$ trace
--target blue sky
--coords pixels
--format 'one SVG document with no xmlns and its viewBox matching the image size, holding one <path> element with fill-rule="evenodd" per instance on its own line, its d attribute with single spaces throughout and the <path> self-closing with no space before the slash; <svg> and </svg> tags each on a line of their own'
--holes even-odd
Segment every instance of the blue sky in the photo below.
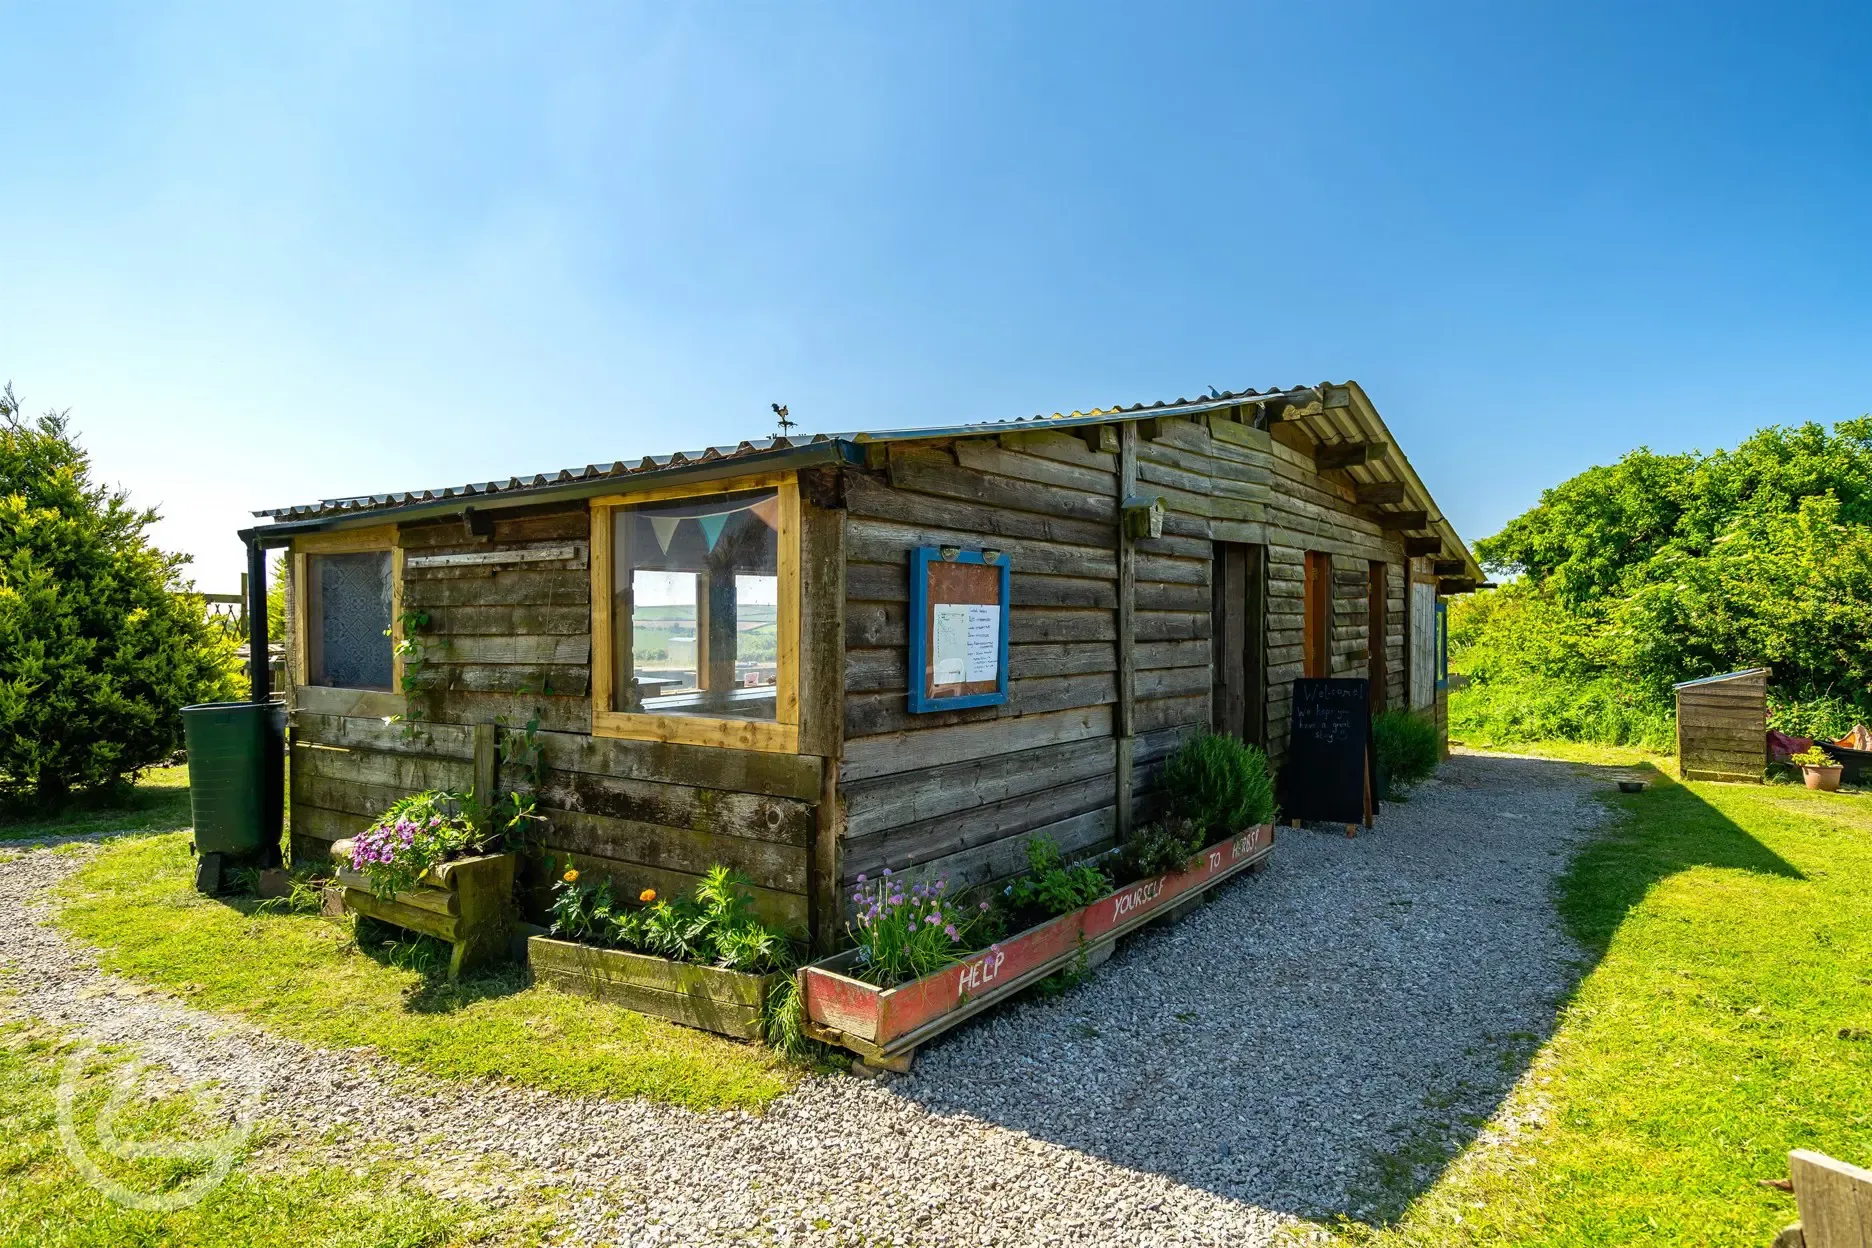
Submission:
<svg viewBox="0 0 1872 1248">
<path fill-rule="evenodd" d="M 768 434 L 775 400 L 810 430 L 944 423 L 1350 377 L 1364 383 L 1427 484 L 1467 537 L 1488 534 L 1564 476 L 1635 446 L 1715 448 L 1769 421 L 1852 417 L 1872 408 L 1872 8 L 1705 4 L 787 5 L 0 5 L 8 103 L 0 118 L 0 367 L 31 410 L 68 406 L 103 475 L 165 511 L 160 540 L 195 554 L 203 589 L 232 589 L 249 508 L 514 474 Z"/>
</svg>

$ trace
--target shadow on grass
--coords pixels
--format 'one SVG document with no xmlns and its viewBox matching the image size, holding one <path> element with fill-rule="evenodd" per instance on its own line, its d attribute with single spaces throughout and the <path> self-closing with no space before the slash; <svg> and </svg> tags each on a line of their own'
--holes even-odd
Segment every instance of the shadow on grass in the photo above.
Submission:
<svg viewBox="0 0 1872 1248">
<path fill-rule="evenodd" d="M 1682 785 L 1645 768 L 1646 792 L 1617 796 L 1614 782 L 1637 767 L 1467 754 L 1402 806 L 1386 805 L 1375 829 L 1350 842 L 1335 832 L 1280 832 L 1300 849 L 1287 867 L 1278 841 L 1269 875 L 1233 883 L 1184 922 L 1131 938 L 1086 989 L 988 1011 L 930 1046 L 905 1094 L 940 1113 L 971 1115 L 1085 1153 L 1263 1208 L 1334 1221 L 1350 1231 L 1393 1225 L 1479 1134 L 1529 1067 L 1628 912 L 1662 879 L 1701 865 L 1801 878 L 1796 869 Z M 1555 901 L 1586 956 L 1528 959 L 1527 925 L 1553 921 Z M 1554 820 L 1575 821 L 1581 778 L 1604 793 L 1616 816 L 1583 835 L 1556 831 Z M 1338 1209 L 1311 1204 L 1308 1191 L 1342 1190 Z"/>
<path fill-rule="evenodd" d="M 384 966 L 420 976 L 420 983 L 405 994 L 402 1006 L 407 1013 L 434 1015 L 453 1013 L 483 1001 L 515 995 L 531 987 L 531 973 L 522 965 L 503 966 L 478 972 L 465 972 L 453 983 L 447 976 L 451 953 L 449 944 L 429 936 L 407 933 L 386 925 L 373 929 L 360 926 L 357 942 L 360 953 Z"/>
<path fill-rule="evenodd" d="M 55 814 L 0 813 L 0 843 L 28 841 L 55 841 L 115 834 L 157 834 L 187 830 L 193 826 L 189 792 L 186 785 L 139 785 L 127 792 L 114 792 L 106 796 L 82 797 Z"/>
<path fill-rule="evenodd" d="M 1595 962 L 1602 957 L 1629 912 L 1661 882 L 1684 871 L 1700 867 L 1737 870 L 1804 880 L 1800 871 L 1672 777 L 1649 763 L 1636 768 L 1585 768 L 1581 770 L 1642 774 L 1650 785 L 1640 794 L 1609 793 L 1605 799 L 1616 815 L 1599 836 L 1576 855 L 1560 882 L 1559 910 L 1574 937 L 1589 950 Z"/>
</svg>

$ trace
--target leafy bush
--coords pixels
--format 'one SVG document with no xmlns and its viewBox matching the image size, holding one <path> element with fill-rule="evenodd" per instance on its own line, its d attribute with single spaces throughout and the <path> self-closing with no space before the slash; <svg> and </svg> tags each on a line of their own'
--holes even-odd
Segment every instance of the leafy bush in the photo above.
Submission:
<svg viewBox="0 0 1872 1248">
<path fill-rule="evenodd" d="M 1440 760 L 1441 748 L 1435 723 L 1423 716 L 1406 711 L 1385 711 L 1373 718 L 1373 733 L 1378 765 L 1387 785 L 1386 797 L 1408 788 L 1433 774 Z"/>
<path fill-rule="evenodd" d="M 1640 448 L 1612 465 L 1592 468 L 1543 493 L 1540 503 L 1475 548 L 1485 566 L 1520 578 L 1502 588 L 1455 601 L 1450 618 L 1451 667 L 1470 681 L 1451 695 L 1451 732 L 1471 740 L 1506 742 L 1545 737 L 1674 748 L 1672 683 L 1752 666 L 1771 668 L 1771 724 L 1793 735 L 1836 735 L 1872 715 L 1872 649 L 1862 643 L 1872 607 L 1872 417 L 1826 426 L 1761 429 L 1733 451 L 1661 456 Z"/>
<path fill-rule="evenodd" d="M 50 810 L 62 805 L 73 791 L 114 789 L 126 775 L 172 755 L 181 745 L 180 708 L 191 703 L 230 699 L 241 694 L 232 639 L 208 623 L 201 599 L 182 595 L 187 556 L 163 553 L 150 545 L 146 534 L 157 512 L 133 508 L 125 494 L 92 483 L 89 458 L 69 431 L 65 414 L 52 412 L 30 423 L 21 420 L 9 386 L 0 395 L 0 799 Z"/>
<path fill-rule="evenodd" d="M 1067 864 L 1057 844 L 1045 834 L 1030 838 L 1025 845 L 1030 871 L 1008 887 L 1007 895 L 1010 903 L 1017 912 L 1051 917 L 1061 915 L 1091 904 L 1111 891 L 1114 884 L 1100 868 L 1089 862 Z"/>
<path fill-rule="evenodd" d="M 1145 879 L 1164 874 L 1180 867 L 1206 844 L 1203 829 L 1193 820 L 1172 816 L 1162 821 L 1143 824 L 1135 827 L 1123 846 L 1121 860 L 1128 877 L 1135 879 Z"/>
<path fill-rule="evenodd" d="M 366 875 L 376 896 L 386 899 L 414 888 L 425 871 L 466 853 L 476 842 L 476 831 L 462 812 L 463 796 L 433 789 L 411 795 L 397 801 L 363 833 L 353 840 L 352 868 Z"/>
<path fill-rule="evenodd" d="M 1264 753 L 1230 736 L 1206 732 L 1183 742 L 1165 763 L 1162 781 L 1171 815 L 1194 821 L 1202 835 L 1202 843 L 1212 843 L 1248 827 L 1273 821 L 1276 809 L 1273 782 Z"/>
</svg>

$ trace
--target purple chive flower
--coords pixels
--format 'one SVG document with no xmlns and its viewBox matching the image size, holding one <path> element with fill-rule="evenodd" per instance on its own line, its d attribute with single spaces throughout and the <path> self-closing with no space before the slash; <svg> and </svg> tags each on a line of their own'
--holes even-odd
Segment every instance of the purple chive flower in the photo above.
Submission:
<svg viewBox="0 0 1872 1248">
<path fill-rule="evenodd" d="M 885 877 L 889 877 L 893 874 L 890 868 L 887 867 L 882 870 L 882 875 Z"/>
<path fill-rule="evenodd" d="M 867 881 L 867 875 L 861 872 L 856 878 L 857 883 L 862 884 Z"/>
<path fill-rule="evenodd" d="M 950 938 L 952 942 L 957 942 L 960 938 L 959 931 L 952 922 L 943 929 L 946 935 Z"/>
</svg>

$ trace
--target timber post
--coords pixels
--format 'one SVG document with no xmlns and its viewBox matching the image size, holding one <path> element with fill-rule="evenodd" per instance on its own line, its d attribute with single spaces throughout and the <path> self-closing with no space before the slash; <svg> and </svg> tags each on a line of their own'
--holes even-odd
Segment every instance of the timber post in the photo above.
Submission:
<svg viewBox="0 0 1872 1248">
<path fill-rule="evenodd" d="M 1136 733 L 1135 722 L 1136 651 L 1135 646 L 1136 548 L 1124 522 L 1124 501 L 1137 492 L 1139 422 L 1125 422 L 1119 430 L 1119 468 L 1117 486 L 1118 570 L 1116 644 L 1117 677 L 1114 725 L 1116 740 L 1115 760 L 1116 822 L 1119 839 L 1129 836 L 1133 818 L 1133 792 L 1132 775 Z"/>
</svg>

